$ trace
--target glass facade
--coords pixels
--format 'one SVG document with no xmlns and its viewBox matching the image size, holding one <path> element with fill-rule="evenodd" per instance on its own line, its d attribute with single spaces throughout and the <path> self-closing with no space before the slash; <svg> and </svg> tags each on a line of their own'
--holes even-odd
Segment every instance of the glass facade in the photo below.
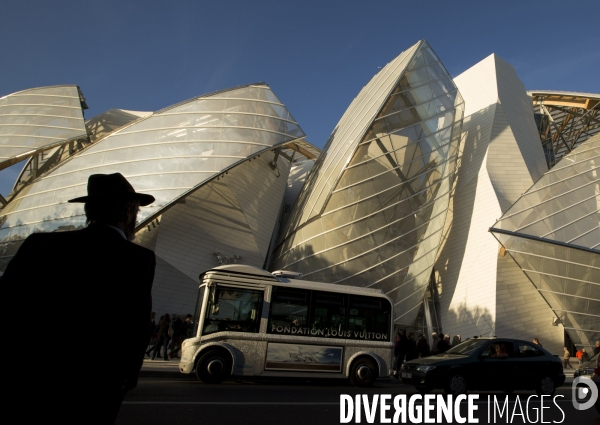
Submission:
<svg viewBox="0 0 600 425">
<path fill-rule="evenodd" d="M 82 104 L 79 89 L 76 85 L 56 86 L 31 89 L 18 92 L 0 98 L 0 170 L 38 152 L 65 142 L 70 139 L 87 138 L 86 130 L 83 117 Z"/>
<path fill-rule="evenodd" d="M 141 208 L 138 219 L 140 225 L 201 185 L 233 166 L 280 145 L 304 137 L 304 133 L 284 106 L 266 85 L 257 84 L 220 92 L 190 100 L 160 111 L 113 132 L 23 189 L 3 210 L 0 219 L 0 271 L 4 269 L 24 239 L 33 232 L 47 232 L 76 229 L 85 226 L 85 217 L 82 204 L 68 204 L 68 200 L 85 194 L 89 174 L 118 172 L 124 175 L 138 192 L 151 194 L 157 199 L 151 206 Z"/>
<path fill-rule="evenodd" d="M 490 230 L 519 265 L 554 311 L 576 345 L 591 345 L 600 338 L 600 134 L 585 142 L 566 156 L 527 191 Z"/>
<path fill-rule="evenodd" d="M 428 44 L 422 40 L 388 64 L 359 94 L 340 121 L 309 176 L 287 226 L 284 238 L 276 249 L 271 270 L 283 269 L 301 272 L 304 279 L 381 289 L 394 300 L 396 323 L 412 326 L 421 306 L 439 245 L 448 207 L 462 124 L 464 104 L 451 78 Z"/>
<path fill-rule="evenodd" d="M 93 143 L 105 137 L 111 133 L 126 125 L 130 124 L 139 119 L 152 115 L 152 112 L 133 111 L 129 111 L 118 109 L 110 109 L 87 120 L 85 124 L 88 132 L 90 141 Z"/>
</svg>

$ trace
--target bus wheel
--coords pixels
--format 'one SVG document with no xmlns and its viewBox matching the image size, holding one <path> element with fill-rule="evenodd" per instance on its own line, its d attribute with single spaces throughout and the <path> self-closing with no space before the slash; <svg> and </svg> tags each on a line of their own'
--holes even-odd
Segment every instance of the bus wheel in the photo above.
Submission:
<svg viewBox="0 0 600 425">
<path fill-rule="evenodd" d="M 202 382 L 206 384 L 217 384 L 222 382 L 230 373 L 230 365 L 227 356 L 220 350 L 209 350 L 200 357 L 196 365 L 196 377 Z"/>
<path fill-rule="evenodd" d="M 350 381 L 354 386 L 361 387 L 367 387 L 372 385 L 377 378 L 378 372 L 377 366 L 371 358 L 363 357 L 355 360 L 352 364 L 349 377 Z"/>
</svg>

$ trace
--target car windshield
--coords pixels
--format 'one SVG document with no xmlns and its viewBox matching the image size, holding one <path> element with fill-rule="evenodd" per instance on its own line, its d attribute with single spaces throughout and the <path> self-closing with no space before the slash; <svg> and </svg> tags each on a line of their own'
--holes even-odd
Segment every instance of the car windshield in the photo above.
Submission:
<svg viewBox="0 0 600 425">
<path fill-rule="evenodd" d="M 456 354 L 467 355 L 471 354 L 478 349 L 484 345 L 488 342 L 487 340 L 471 339 L 457 345 L 446 352 L 446 354 Z"/>
</svg>

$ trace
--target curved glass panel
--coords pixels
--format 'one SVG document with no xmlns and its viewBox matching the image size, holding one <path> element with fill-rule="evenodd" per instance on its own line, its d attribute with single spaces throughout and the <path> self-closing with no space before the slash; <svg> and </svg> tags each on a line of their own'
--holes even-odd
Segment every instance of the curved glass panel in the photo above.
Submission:
<svg viewBox="0 0 600 425">
<path fill-rule="evenodd" d="M 110 109 L 87 120 L 85 124 L 88 131 L 89 137 L 92 143 L 102 138 L 124 126 L 142 118 L 152 115 L 152 112 L 132 111 L 117 109 Z"/>
<path fill-rule="evenodd" d="M 141 208 L 138 218 L 140 223 L 188 192 L 232 166 L 270 148 L 304 136 L 303 132 L 271 91 L 267 85 L 243 87 L 194 99 L 156 113 L 112 133 L 54 169 L 19 193 L 3 210 L 0 219 L 0 256 L 8 261 L 21 241 L 31 233 L 67 230 L 84 226 L 85 218 L 82 204 L 68 204 L 68 200 L 85 194 L 89 175 L 99 173 L 107 174 L 118 172 L 124 175 L 138 192 L 150 193 L 157 199 L 151 206 Z"/>
<path fill-rule="evenodd" d="M 377 288 L 393 298 L 397 323 L 412 325 L 422 303 L 439 245 L 450 197 L 451 177 L 454 173 L 464 108 L 462 99 L 450 77 L 426 42 L 420 42 L 391 62 L 361 91 L 336 128 L 304 187 L 282 240 L 275 251 L 272 269 L 286 269 L 303 273 L 303 279 Z M 372 115 L 364 110 L 375 111 Z"/>
<path fill-rule="evenodd" d="M 555 312 L 576 345 L 591 346 L 600 338 L 600 135 L 596 135 L 577 147 L 539 180 L 514 204 L 490 230 L 514 259 Z"/>
<path fill-rule="evenodd" d="M 8 95 L 0 98 L 0 170 L 26 157 L 66 140 L 82 137 L 87 137 L 79 91 L 77 85 L 67 86 L 46 87 L 26 90 Z"/>
<path fill-rule="evenodd" d="M 597 135 L 582 144 L 563 158 L 561 162 L 551 169 L 518 199 L 494 226 L 494 228 L 525 234 L 549 240 L 600 250 L 600 239 L 595 237 L 600 226 L 600 135 Z"/>
</svg>

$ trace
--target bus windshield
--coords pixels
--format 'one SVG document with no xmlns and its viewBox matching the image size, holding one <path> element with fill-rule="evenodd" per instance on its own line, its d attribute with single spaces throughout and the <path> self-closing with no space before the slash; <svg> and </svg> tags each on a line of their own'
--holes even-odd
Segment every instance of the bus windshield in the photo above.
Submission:
<svg viewBox="0 0 600 425">
<path fill-rule="evenodd" d="M 235 288 L 231 288 L 220 286 L 215 286 L 211 290 L 207 307 L 202 334 L 204 335 L 222 331 L 251 332 L 257 333 L 259 330 L 261 305 L 262 305 L 263 291 Z"/>
</svg>

